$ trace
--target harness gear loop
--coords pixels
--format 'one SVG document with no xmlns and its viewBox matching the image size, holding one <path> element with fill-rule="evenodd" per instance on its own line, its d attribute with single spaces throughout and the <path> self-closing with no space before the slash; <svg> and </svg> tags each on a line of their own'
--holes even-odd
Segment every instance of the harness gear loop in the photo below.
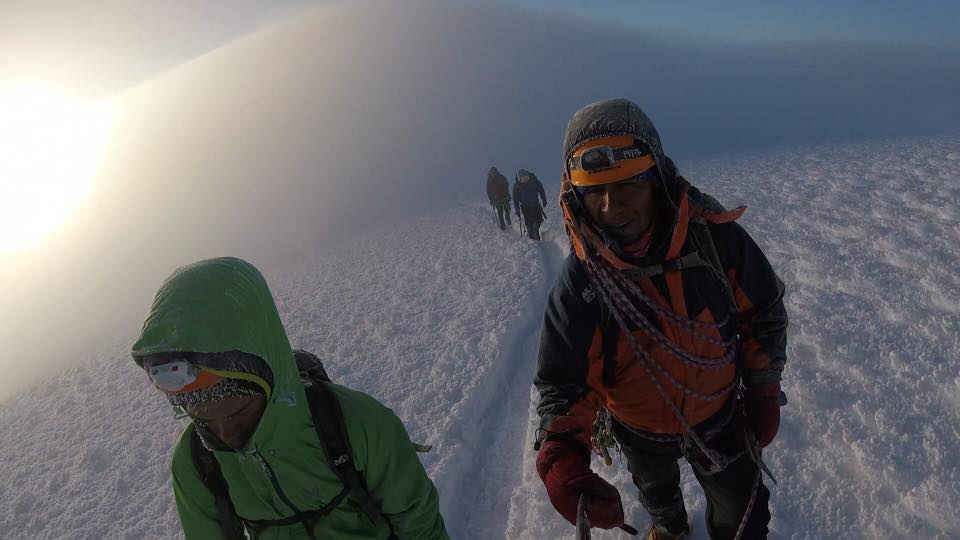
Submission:
<svg viewBox="0 0 960 540">
<path fill-rule="evenodd" d="M 598 411 L 592 426 L 590 438 L 592 444 L 602 459 L 605 466 L 612 466 L 612 460 L 608 448 L 618 448 L 616 439 L 613 432 L 612 416 L 606 408 L 602 407 Z"/>
</svg>

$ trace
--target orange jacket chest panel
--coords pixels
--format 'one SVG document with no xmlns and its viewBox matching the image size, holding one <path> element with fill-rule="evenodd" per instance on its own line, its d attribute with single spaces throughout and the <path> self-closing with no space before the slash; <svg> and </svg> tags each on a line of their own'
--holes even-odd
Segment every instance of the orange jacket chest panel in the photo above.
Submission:
<svg viewBox="0 0 960 540">
<path fill-rule="evenodd" d="M 588 386 L 603 397 L 609 410 L 618 418 L 632 427 L 656 433 L 681 433 L 683 429 L 658 390 L 651 377 L 651 372 L 662 388 L 692 426 L 712 416 L 723 407 L 724 399 L 706 401 L 686 394 L 669 380 L 657 367 L 651 365 L 649 372 L 644 366 L 644 360 L 637 357 L 629 340 L 622 331 L 617 333 L 617 343 L 614 356 L 616 365 L 610 385 L 604 385 L 603 374 L 605 358 L 602 332 L 598 326 L 589 350 Z M 635 330 L 631 333 L 641 349 L 678 382 L 701 394 L 711 394 L 727 386 L 735 375 L 736 369 L 733 363 L 718 370 L 708 370 L 683 362 L 670 351 L 659 344 L 645 330 Z M 667 339 L 683 351 L 704 358 L 721 358 L 724 353 L 723 347 L 696 338 L 691 330 L 680 326 L 662 316 L 658 316 L 657 326 Z M 681 271 L 672 271 L 666 276 L 670 293 L 670 302 L 659 293 L 650 279 L 643 279 L 639 285 L 648 298 L 686 318 Z M 714 317 L 707 307 L 695 319 L 705 322 L 714 322 Z M 717 329 L 698 330 L 719 341 L 721 335 Z"/>
</svg>

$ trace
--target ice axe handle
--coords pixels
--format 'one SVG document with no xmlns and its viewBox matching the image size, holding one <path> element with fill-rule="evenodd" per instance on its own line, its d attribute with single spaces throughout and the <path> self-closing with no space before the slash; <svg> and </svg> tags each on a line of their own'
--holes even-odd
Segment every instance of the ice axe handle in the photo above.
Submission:
<svg viewBox="0 0 960 540">
<path fill-rule="evenodd" d="M 591 536 L 590 531 L 591 526 L 587 514 L 588 495 L 584 491 L 579 495 L 577 512 L 576 527 L 577 540 L 590 540 Z"/>
<path fill-rule="evenodd" d="M 577 536 L 577 540 L 590 540 L 590 524 L 587 512 L 588 494 L 584 492 L 579 495 L 578 503 L 576 527 Z M 632 536 L 638 536 L 639 532 L 633 527 L 628 524 L 622 524 L 619 528 L 623 531 Z"/>
</svg>

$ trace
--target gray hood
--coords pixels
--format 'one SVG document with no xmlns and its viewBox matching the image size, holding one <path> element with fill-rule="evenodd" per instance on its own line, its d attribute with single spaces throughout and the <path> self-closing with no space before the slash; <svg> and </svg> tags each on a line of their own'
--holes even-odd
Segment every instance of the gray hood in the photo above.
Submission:
<svg viewBox="0 0 960 540">
<path fill-rule="evenodd" d="M 595 102 L 580 109 L 573 115 L 566 128 L 563 146 L 563 159 L 564 167 L 573 150 L 580 145 L 591 140 L 612 135 L 632 135 L 644 145 L 653 156 L 668 193 L 673 193 L 677 170 L 673 162 L 664 153 L 658 132 L 652 122 L 639 106 L 625 98 L 614 98 Z"/>
<path fill-rule="evenodd" d="M 563 146 L 563 165 L 565 171 L 567 160 L 576 148 L 586 142 L 608 136 L 631 135 L 653 156 L 660 179 L 663 199 L 658 203 L 662 213 L 655 231 L 649 256 L 654 258 L 663 256 L 667 249 L 671 235 L 676 226 L 678 217 L 678 202 L 682 181 L 672 160 L 664 154 L 659 135 L 653 123 L 637 104 L 623 98 L 616 98 L 599 101 L 586 106 L 577 111 L 570 120 L 566 129 Z M 621 258 L 625 257 L 618 242 L 598 227 L 597 232 L 601 234 L 606 244 Z M 579 197 L 571 190 L 572 198 L 579 207 Z"/>
</svg>

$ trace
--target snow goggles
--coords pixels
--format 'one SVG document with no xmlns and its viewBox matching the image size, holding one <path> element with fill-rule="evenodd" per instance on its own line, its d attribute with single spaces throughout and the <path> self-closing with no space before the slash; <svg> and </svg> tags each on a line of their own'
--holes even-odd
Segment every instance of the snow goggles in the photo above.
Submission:
<svg viewBox="0 0 960 540">
<path fill-rule="evenodd" d="M 566 167 L 571 184 L 576 187 L 593 186 L 615 182 L 640 175 L 652 169 L 656 164 L 652 155 L 630 135 L 619 135 L 600 138 L 578 147 L 567 160 Z"/>
</svg>

